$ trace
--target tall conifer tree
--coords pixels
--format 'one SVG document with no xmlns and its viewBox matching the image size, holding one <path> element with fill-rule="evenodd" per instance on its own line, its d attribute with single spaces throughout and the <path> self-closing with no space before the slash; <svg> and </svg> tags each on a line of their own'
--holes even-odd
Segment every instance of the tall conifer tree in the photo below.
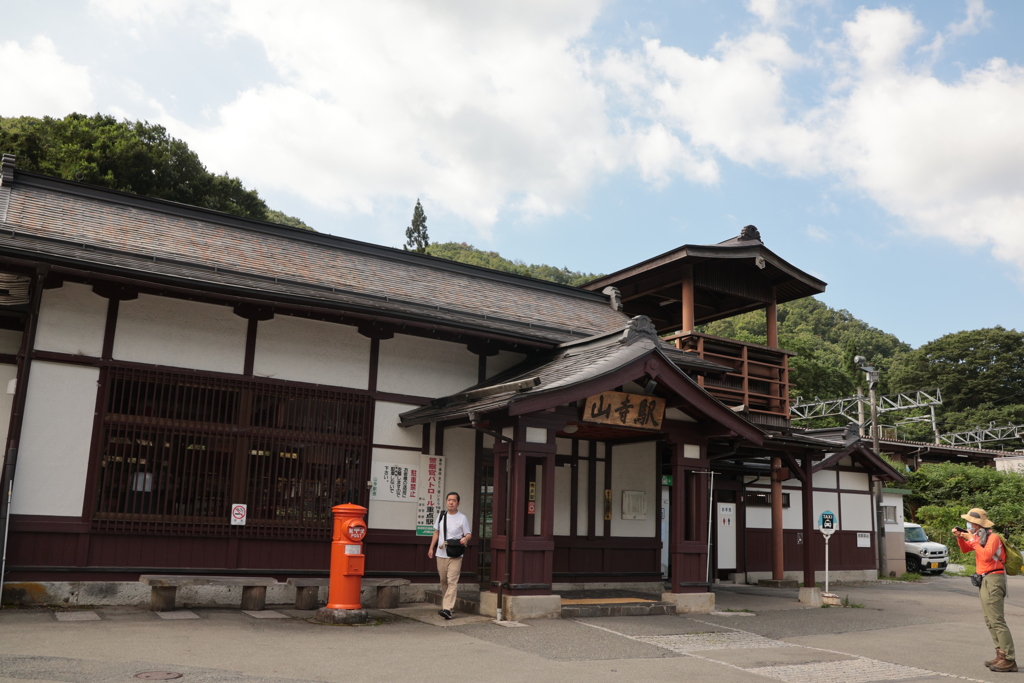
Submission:
<svg viewBox="0 0 1024 683">
<path fill-rule="evenodd" d="M 418 253 L 425 253 L 426 249 L 429 244 L 429 238 L 426 223 L 427 219 L 419 199 L 418 198 L 414 210 L 411 224 L 406 230 L 406 243 L 403 249 L 414 251 Z"/>
</svg>

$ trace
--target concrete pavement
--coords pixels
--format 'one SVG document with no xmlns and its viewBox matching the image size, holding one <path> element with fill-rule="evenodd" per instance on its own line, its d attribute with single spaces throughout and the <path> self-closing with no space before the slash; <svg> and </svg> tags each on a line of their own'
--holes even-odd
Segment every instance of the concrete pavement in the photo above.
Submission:
<svg viewBox="0 0 1024 683">
<path fill-rule="evenodd" d="M 179 672 L 183 682 L 418 681 L 445 678 L 443 661 L 456 657 L 464 662 L 463 678 L 542 682 L 573 681 L 669 680 L 827 682 L 978 680 L 998 681 L 1024 674 L 994 674 L 981 665 L 994 651 L 981 617 L 977 592 L 964 577 L 935 577 L 916 584 L 884 583 L 836 587 L 833 591 L 864 607 L 808 609 L 796 602 L 796 591 L 725 585 L 716 590 L 718 614 L 531 621 L 518 628 L 503 627 L 478 617 L 441 621 L 434 606 L 410 606 L 387 612 L 371 611 L 371 623 L 364 626 L 326 626 L 309 621 L 310 614 L 281 607 L 273 610 L 287 618 L 255 618 L 236 609 L 218 607 L 190 609 L 197 619 L 167 619 L 138 608 L 102 608 L 72 611 L 79 615 L 96 614 L 93 620 L 59 621 L 50 609 L 6 609 L 0 612 L 0 681 L 127 682 L 146 672 Z M 1010 628 L 1024 645 L 1024 577 L 1012 577 L 1006 612 Z"/>
</svg>

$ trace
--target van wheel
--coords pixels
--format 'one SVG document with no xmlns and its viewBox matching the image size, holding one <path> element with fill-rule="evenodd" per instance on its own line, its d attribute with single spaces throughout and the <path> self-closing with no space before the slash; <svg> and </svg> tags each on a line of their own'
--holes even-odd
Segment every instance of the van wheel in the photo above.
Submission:
<svg viewBox="0 0 1024 683">
<path fill-rule="evenodd" d="M 920 559 L 915 556 L 911 555 L 906 555 L 906 566 L 907 572 L 912 573 L 921 573 L 921 564 Z"/>
</svg>

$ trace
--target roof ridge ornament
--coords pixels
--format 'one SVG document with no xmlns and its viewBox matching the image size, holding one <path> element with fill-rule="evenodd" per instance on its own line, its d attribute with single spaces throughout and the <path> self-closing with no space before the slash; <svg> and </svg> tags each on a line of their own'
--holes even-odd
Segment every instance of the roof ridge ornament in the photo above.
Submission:
<svg viewBox="0 0 1024 683">
<path fill-rule="evenodd" d="M 619 340 L 619 343 L 628 346 L 641 339 L 652 339 L 656 341 L 660 340 L 655 326 L 649 317 L 645 315 L 639 315 L 632 318 L 626 325 L 622 335 Z"/>
<path fill-rule="evenodd" d="M 602 294 L 608 296 L 610 305 L 613 310 L 620 312 L 623 310 L 623 306 L 620 291 L 617 287 L 612 286 L 608 286 L 602 289 Z"/>
<path fill-rule="evenodd" d="M 4 153 L 0 162 L 0 187 L 13 185 L 16 156 L 8 153 Z"/>
<path fill-rule="evenodd" d="M 761 241 L 761 236 L 758 229 L 753 225 L 748 225 L 743 227 L 737 239 L 740 241 Z"/>
</svg>

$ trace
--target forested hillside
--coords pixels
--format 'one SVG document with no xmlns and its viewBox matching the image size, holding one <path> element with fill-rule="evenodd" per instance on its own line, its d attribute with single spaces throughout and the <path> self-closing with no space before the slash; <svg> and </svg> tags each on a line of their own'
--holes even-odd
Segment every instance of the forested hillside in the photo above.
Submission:
<svg viewBox="0 0 1024 683">
<path fill-rule="evenodd" d="M 61 119 L 28 117 L 0 118 L 0 152 L 17 155 L 17 168 L 99 186 L 216 210 L 244 217 L 270 221 L 307 229 L 312 229 L 298 219 L 270 209 L 255 190 L 246 189 L 238 178 L 210 173 L 184 141 L 169 136 L 162 126 L 141 122 L 118 121 L 115 117 L 97 114 L 92 116 L 74 113 Z"/>
<path fill-rule="evenodd" d="M 484 267 L 505 272 L 528 276 L 574 286 L 578 286 L 599 276 L 592 273 L 586 273 L 547 265 L 527 264 L 521 261 L 511 261 L 500 256 L 497 252 L 481 250 L 465 243 L 448 242 L 428 244 L 424 253 L 437 257 Z"/>
</svg>

